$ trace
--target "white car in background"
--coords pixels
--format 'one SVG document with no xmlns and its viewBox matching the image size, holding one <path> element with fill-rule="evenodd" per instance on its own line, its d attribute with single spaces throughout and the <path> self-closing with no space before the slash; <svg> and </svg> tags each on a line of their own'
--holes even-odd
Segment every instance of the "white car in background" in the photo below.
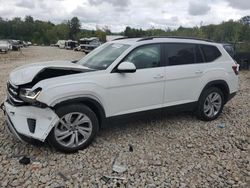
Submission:
<svg viewBox="0 0 250 188">
<path fill-rule="evenodd" d="M 10 51 L 11 47 L 11 46 L 9 42 L 5 40 L 0 40 L 0 52 L 2 52 L 7 53 L 9 49 Z"/>
<path fill-rule="evenodd" d="M 159 109 L 170 110 L 192 111 L 201 119 L 207 121 L 214 120 L 221 114 L 223 107 L 236 93 L 238 89 L 238 66 L 221 44 L 203 40 L 167 37 L 150 37 L 144 38 L 117 40 L 105 43 L 75 63 L 67 61 L 57 61 L 25 65 L 11 72 L 7 86 L 7 100 L 2 104 L 2 108 L 5 112 L 8 127 L 15 136 L 21 140 L 29 138 L 41 141 L 47 140 L 57 149 L 66 152 L 75 152 L 88 146 L 92 141 L 100 128 L 106 120 L 131 114 Z"/>
<path fill-rule="evenodd" d="M 58 40 L 58 42 L 54 45 L 60 48 L 61 49 L 65 48 L 65 46 L 66 40 Z"/>
<path fill-rule="evenodd" d="M 82 52 L 88 53 L 95 49 L 96 48 L 101 45 L 101 42 L 100 42 L 98 37 L 92 37 L 90 38 L 83 38 L 79 40 L 80 45 L 79 47 L 79 51 L 84 51 Z"/>
</svg>

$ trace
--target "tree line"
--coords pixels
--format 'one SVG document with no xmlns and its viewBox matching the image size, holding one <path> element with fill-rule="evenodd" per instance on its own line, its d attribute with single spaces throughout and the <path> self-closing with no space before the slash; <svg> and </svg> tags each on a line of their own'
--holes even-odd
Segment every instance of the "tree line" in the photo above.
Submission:
<svg viewBox="0 0 250 188">
<path fill-rule="evenodd" d="M 74 40 L 79 40 L 80 38 L 96 36 L 100 38 L 104 42 L 106 39 L 106 31 L 103 29 L 89 30 L 81 29 L 81 25 L 79 20 L 77 17 L 73 17 L 71 20 L 65 21 L 59 24 L 55 24 L 49 21 L 34 20 L 32 16 L 26 16 L 23 20 L 19 17 L 14 18 L 11 20 L 5 20 L 0 17 L 0 39 L 14 39 L 18 40 L 31 41 L 32 43 L 48 45 L 56 42 L 61 39 L 61 40 L 65 40 L 69 39 Z"/>
<path fill-rule="evenodd" d="M 151 36 L 175 36 L 194 37 L 204 39 L 208 39 L 216 42 L 236 44 L 240 45 L 240 50 L 246 51 L 250 51 L 250 16 L 246 16 L 237 21 L 230 20 L 217 25 L 211 24 L 206 26 L 202 26 L 198 27 L 198 26 L 191 28 L 187 28 L 180 26 L 178 29 L 172 30 L 168 28 L 166 30 L 153 28 L 147 30 L 137 29 L 129 27 L 126 27 L 125 32 L 124 30 L 124 35 L 130 38 L 134 37 Z"/>
<path fill-rule="evenodd" d="M 78 40 L 84 37 L 90 37 L 95 36 L 99 37 L 101 41 L 105 42 L 107 34 L 113 34 L 108 27 L 100 28 L 97 27 L 96 30 L 91 30 L 81 29 L 81 25 L 79 20 L 77 17 L 73 17 L 71 20 L 65 21 L 59 24 L 55 24 L 49 21 L 34 20 L 32 16 L 27 16 L 23 19 L 17 17 L 10 20 L 5 20 L 0 17 L 0 38 L 5 39 L 17 39 L 21 40 L 30 41 L 33 43 L 42 44 L 48 45 L 52 43 L 56 43 L 60 39 L 67 39 Z M 147 30 L 131 28 L 132 27 L 126 27 L 125 31 L 117 34 L 121 34 L 126 36 L 130 38 L 134 37 L 153 36 L 178 36 L 193 37 L 209 39 L 217 42 L 221 42 L 232 43 L 239 42 L 247 44 L 245 48 L 249 50 L 250 36 L 250 16 L 246 16 L 237 21 L 231 20 L 227 21 L 217 25 L 212 24 L 204 26 L 202 25 L 191 28 L 186 28 L 181 26 L 174 30 L 168 29 L 170 28 L 162 29 L 152 28 Z"/>
</svg>

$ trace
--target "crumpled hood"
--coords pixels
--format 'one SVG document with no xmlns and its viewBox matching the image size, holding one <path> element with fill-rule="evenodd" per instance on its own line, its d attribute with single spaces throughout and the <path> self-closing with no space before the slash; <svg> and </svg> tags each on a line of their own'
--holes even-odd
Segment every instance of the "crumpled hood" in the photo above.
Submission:
<svg viewBox="0 0 250 188">
<path fill-rule="evenodd" d="M 55 70 L 55 72 L 60 70 L 69 71 L 67 72 L 74 71 L 78 71 L 78 73 L 82 71 L 83 72 L 90 70 L 92 69 L 90 69 L 81 65 L 76 64 L 72 63 L 69 61 L 49 61 L 47 62 L 35 63 L 22 66 L 15 69 L 10 73 L 10 81 L 15 85 L 21 85 L 26 84 L 32 82 L 35 77 L 40 73 L 46 70 L 46 69 Z M 50 77 L 56 77 L 52 75 L 51 75 Z M 66 74 L 64 73 L 64 75 L 68 75 Z"/>
</svg>

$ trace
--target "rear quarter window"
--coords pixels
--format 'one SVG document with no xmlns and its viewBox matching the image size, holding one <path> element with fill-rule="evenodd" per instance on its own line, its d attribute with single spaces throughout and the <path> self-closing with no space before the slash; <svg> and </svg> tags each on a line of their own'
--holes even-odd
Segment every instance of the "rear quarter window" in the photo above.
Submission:
<svg viewBox="0 0 250 188">
<path fill-rule="evenodd" d="M 217 47 L 210 45 L 201 45 L 201 48 L 205 58 L 206 63 L 207 62 L 211 62 L 215 60 L 221 56 L 222 55 L 220 51 L 219 51 Z"/>
<path fill-rule="evenodd" d="M 231 45 L 223 45 L 224 48 L 233 59 L 235 55 L 235 51 L 233 46 Z"/>
</svg>

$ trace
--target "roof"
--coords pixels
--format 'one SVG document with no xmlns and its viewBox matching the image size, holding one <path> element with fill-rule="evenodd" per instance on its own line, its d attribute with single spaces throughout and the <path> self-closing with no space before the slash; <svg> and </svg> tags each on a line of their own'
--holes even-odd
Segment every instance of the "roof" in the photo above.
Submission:
<svg viewBox="0 0 250 188">
<path fill-rule="evenodd" d="M 150 43 L 159 42 L 159 43 L 163 42 L 167 42 L 172 43 L 170 42 L 186 43 L 184 42 L 191 43 L 208 44 L 215 44 L 214 42 L 209 40 L 196 38 L 180 37 L 175 37 L 169 36 L 171 37 L 152 37 L 136 38 L 132 38 L 117 40 L 111 42 L 116 43 L 120 43 L 124 44 L 133 45 L 137 43 Z"/>
<path fill-rule="evenodd" d="M 115 40 L 111 42 L 114 43 L 119 43 L 131 45 L 135 44 L 139 39 L 142 39 L 140 38 L 127 38 L 129 39 L 125 39 Z"/>
<path fill-rule="evenodd" d="M 106 41 L 111 41 L 125 38 L 125 36 L 121 35 L 107 35 L 106 37 Z"/>
</svg>

